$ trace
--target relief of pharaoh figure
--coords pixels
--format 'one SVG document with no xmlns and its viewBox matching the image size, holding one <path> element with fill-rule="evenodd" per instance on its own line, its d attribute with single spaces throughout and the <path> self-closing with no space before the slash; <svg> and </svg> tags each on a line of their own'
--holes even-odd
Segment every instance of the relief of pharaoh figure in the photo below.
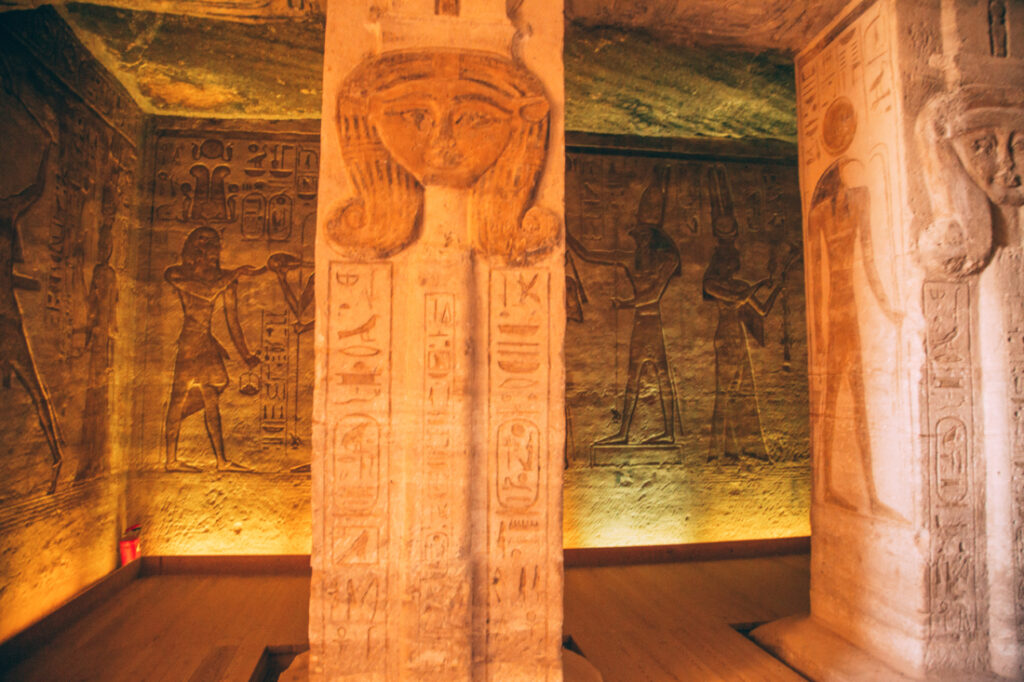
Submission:
<svg viewBox="0 0 1024 682">
<path fill-rule="evenodd" d="M 418 238 L 423 216 L 424 187 L 435 186 L 467 190 L 473 245 L 482 252 L 517 264 L 550 248 L 557 238 L 558 220 L 551 212 L 530 206 L 546 157 L 550 109 L 541 82 L 519 63 L 499 56 L 473 52 L 427 50 L 391 53 L 366 60 L 355 69 L 341 89 L 338 102 L 338 125 L 344 163 L 356 195 L 340 206 L 327 218 L 326 229 L 329 241 L 342 251 L 373 258 L 387 257 Z"/>
<path fill-rule="evenodd" d="M 657 375 L 663 427 L 661 432 L 644 440 L 644 444 L 671 444 L 675 442 L 675 394 L 665 347 L 661 314 L 661 301 L 670 281 L 681 274 L 680 256 L 676 245 L 663 229 L 667 183 L 667 173 L 660 173 L 658 178 L 643 192 L 637 211 L 636 222 L 628 231 L 635 244 L 635 248 L 604 252 L 591 251 L 567 231 L 566 240 L 571 249 L 586 262 L 622 267 L 633 290 L 633 298 L 612 300 L 616 308 L 630 308 L 634 310 L 627 374 L 620 425 L 615 433 L 599 440 L 597 444 L 625 444 L 629 442 L 629 434 L 639 394 L 641 376 L 645 367 L 652 366 Z"/>
<path fill-rule="evenodd" d="M 237 283 L 240 277 L 261 274 L 266 268 L 243 266 L 233 269 L 223 269 L 220 264 L 221 241 L 219 233 L 212 228 L 204 226 L 194 229 L 187 237 L 181 250 L 181 263 L 166 268 L 165 279 L 177 292 L 184 316 L 179 339 L 165 426 L 166 448 L 165 470 L 197 472 L 200 468 L 177 459 L 178 439 L 182 421 L 200 410 L 204 412 L 206 428 L 219 471 L 252 471 L 248 468 L 228 459 L 225 453 L 218 397 L 228 385 L 229 379 L 224 361 L 229 354 L 212 334 L 211 320 L 215 304 L 221 298 L 230 337 L 243 362 L 251 368 L 260 362 L 259 357 L 248 350 L 237 311 Z"/>
<path fill-rule="evenodd" d="M 101 218 L 97 240 L 97 262 L 94 266 L 87 299 L 87 316 L 85 336 L 85 348 L 88 354 L 88 378 L 82 428 L 83 458 L 74 477 L 80 480 L 104 471 L 110 464 L 106 461 L 108 437 L 109 395 L 109 382 L 113 361 L 117 329 L 116 310 L 118 299 L 118 287 L 117 274 L 110 262 L 113 254 L 113 231 L 119 198 L 117 190 L 119 171 L 115 168 L 101 190 Z"/>
</svg>

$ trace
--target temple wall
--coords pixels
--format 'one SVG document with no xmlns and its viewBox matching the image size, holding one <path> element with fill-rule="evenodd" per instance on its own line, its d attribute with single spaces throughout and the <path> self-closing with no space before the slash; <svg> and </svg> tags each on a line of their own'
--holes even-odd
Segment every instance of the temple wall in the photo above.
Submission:
<svg viewBox="0 0 1024 682">
<path fill-rule="evenodd" d="M 567 433 L 564 528 L 565 547 L 649 545 L 807 535 L 810 484 L 805 316 L 799 195 L 793 150 L 723 140 L 628 147 L 630 142 L 608 136 L 572 137 L 567 158 L 567 229 L 577 245 L 567 256 Z M 651 275 L 631 231 L 653 216 L 662 233 L 651 252 L 678 255 L 679 268 L 656 282 L 664 288 L 656 305 L 636 305 L 634 294 Z M 664 181 L 667 190 L 663 209 L 651 203 L 647 188 Z"/>
<path fill-rule="evenodd" d="M 149 248 L 143 275 L 148 285 L 139 338 L 142 381 L 136 391 L 129 511 L 133 521 L 143 523 L 147 554 L 289 554 L 309 552 L 309 471 L 312 388 L 312 292 L 313 250 L 319 159 L 319 122 L 262 122 L 157 118 L 148 139 L 152 195 L 151 226 L 143 238 Z M 218 258 L 220 265 L 204 265 L 203 258 Z M 195 295 L 213 302 L 204 305 Z"/>
<path fill-rule="evenodd" d="M 8 292 L 3 351 L 15 361 L 23 338 L 32 361 L 22 363 L 41 388 L 39 408 L 18 376 L 0 391 L 0 469 L 0 568 L 8 583 L 0 593 L 0 639 L 20 629 L 117 566 L 117 538 L 127 525 L 141 524 L 144 554 L 299 554 L 310 552 L 313 240 L 318 193 L 320 122 L 182 118 L 144 114 L 50 10 L 4 13 L 0 74 L 0 125 L 13 162 L 0 170 L 0 195 L 9 200 L 32 183 L 49 136 L 56 142 L 45 162 L 41 195 L 15 223 L 0 282 Z M 645 191 L 661 181 L 666 205 L 660 227 L 678 252 L 678 271 L 661 273 L 660 321 L 631 343 L 635 326 L 628 299 L 627 269 L 587 260 L 570 248 L 567 262 L 567 432 L 564 521 L 566 547 L 645 545 L 806 535 L 809 482 L 805 328 L 799 209 L 794 152 L 785 143 L 671 143 L 673 151 L 610 152 L 590 137 L 566 156 L 566 226 L 592 252 L 636 252 L 629 233 Z M 637 406 L 624 444 L 599 444 L 620 427 L 631 355 L 639 365 Z M 673 405 L 673 442 L 642 445 L 664 428 L 659 396 Z M 62 464 L 55 480 L 41 413 L 51 414 Z M 752 294 L 764 311 L 721 292 L 767 280 Z M 659 387 L 658 358 L 650 352 L 660 332 L 668 380 Z M 721 263 L 734 250 L 739 261 L 735 273 Z"/>
<path fill-rule="evenodd" d="M 134 276 L 136 256 L 129 237 L 140 221 L 135 200 L 142 118 L 131 98 L 80 45 L 53 11 L 9 12 L 0 17 L 0 132 L 6 161 L 0 169 L 0 359 L 3 382 L 0 392 L 0 571 L 0 640 L 18 631 L 117 566 L 117 539 L 125 523 L 125 451 L 117 399 L 130 383 L 133 334 L 131 308 L 138 288 Z"/>
</svg>

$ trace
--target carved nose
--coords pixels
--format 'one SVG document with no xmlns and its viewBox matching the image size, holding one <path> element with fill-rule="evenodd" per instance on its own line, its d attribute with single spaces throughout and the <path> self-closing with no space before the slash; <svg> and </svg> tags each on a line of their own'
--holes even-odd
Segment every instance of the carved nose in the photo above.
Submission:
<svg viewBox="0 0 1024 682">
<path fill-rule="evenodd" d="M 442 167 L 451 167 L 457 165 L 460 161 L 460 156 L 456 148 L 451 117 L 445 116 L 442 120 L 431 140 L 429 151 L 427 157 L 428 162 L 432 165 Z"/>
</svg>

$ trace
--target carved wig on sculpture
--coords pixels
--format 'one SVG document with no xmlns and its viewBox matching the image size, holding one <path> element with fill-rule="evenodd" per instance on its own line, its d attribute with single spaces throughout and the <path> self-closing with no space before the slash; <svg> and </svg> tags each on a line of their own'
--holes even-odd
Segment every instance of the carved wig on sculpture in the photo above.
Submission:
<svg viewBox="0 0 1024 682">
<path fill-rule="evenodd" d="M 518 63 L 495 55 L 466 51 L 423 50 L 388 54 L 366 60 L 349 76 L 338 99 L 338 127 L 346 169 L 356 194 L 332 212 L 326 225 L 330 243 L 352 256 L 382 258 L 399 251 L 419 236 L 424 186 L 433 185 L 469 190 L 473 245 L 486 254 L 517 263 L 545 251 L 556 242 L 559 219 L 543 208 L 529 207 L 546 158 L 549 108 L 541 83 Z"/>
</svg>

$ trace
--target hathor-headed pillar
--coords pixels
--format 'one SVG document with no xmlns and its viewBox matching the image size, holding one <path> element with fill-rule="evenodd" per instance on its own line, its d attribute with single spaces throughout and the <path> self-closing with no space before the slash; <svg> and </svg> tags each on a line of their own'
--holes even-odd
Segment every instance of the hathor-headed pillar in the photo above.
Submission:
<svg viewBox="0 0 1024 682">
<path fill-rule="evenodd" d="M 1024 202 L 1024 3 L 1018 0 L 924 1 L 854 2 L 796 58 L 809 320 L 814 479 L 810 617 L 779 621 L 755 631 L 756 638 L 813 679 L 1024 679 L 1024 255 L 1021 213 Z"/>
<path fill-rule="evenodd" d="M 533 682 L 561 680 L 561 455 L 563 447 L 563 112 L 561 3 L 547 0 L 330 0 L 327 11 L 321 165 L 316 258 L 317 362 L 313 472 L 313 575 L 310 611 L 311 680 L 492 680 Z"/>
</svg>

